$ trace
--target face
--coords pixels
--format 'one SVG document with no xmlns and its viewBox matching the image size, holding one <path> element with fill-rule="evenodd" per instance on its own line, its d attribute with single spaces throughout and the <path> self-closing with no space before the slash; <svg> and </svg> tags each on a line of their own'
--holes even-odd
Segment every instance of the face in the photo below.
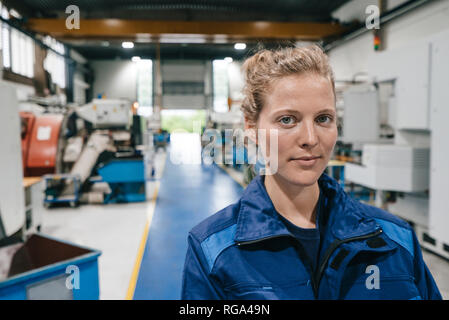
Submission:
<svg viewBox="0 0 449 320">
<path fill-rule="evenodd" d="M 313 74 L 306 74 L 302 75 L 292 75 L 281 78 L 274 83 L 265 98 L 265 103 L 260 113 L 254 129 L 265 129 L 267 133 L 272 129 L 276 129 L 278 136 L 277 169 L 274 174 L 283 180 L 298 186 L 309 186 L 314 184 L 325 169 L 330 158 L 335 145 L 338 133 L 336 123 L 335 99 L 330 80 L 322 76 Z M 271 143 L 269 134 L 266 135 L 266 152 L 270 160 L 274 155 L 269 152 Z M 247 124 L 247 128 L 251 128 L 251 125 Z"/>
</svg>

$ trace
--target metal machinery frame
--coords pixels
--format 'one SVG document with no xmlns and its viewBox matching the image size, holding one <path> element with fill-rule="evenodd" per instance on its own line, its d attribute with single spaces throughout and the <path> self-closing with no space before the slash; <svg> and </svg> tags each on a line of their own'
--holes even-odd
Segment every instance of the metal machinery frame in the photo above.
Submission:
<svg viewBox="0 0 449 320">
<path fill-rule="evenodd" d="M 96 99 L 84 106 L 71 108 L 58 114 L 43 114 L 21 113 L 22 123 L 22 153 L 25 159 L 23 162 L 25 175 L 44 175 L 45 186 L 45 196 L 44 203 L 46 207 L 60 203 L 66 203 L 75 208 L 80 202 L 107 203 L 129 201 L 145 201 L 145 192 L 139 193 L 144 196 L 136 196 L 138 193 L 133 186 L 139 181 L 139 189 L 145 190 L 145 178 L 143 156 L 144 148 L 139 147 L 143 142 L 143 136 L 146 130 L 146 122 L 133 116 L 131 110 L 131 103 L 125 100 Z M 106 169 L 99 169 L 107 166 L 108 162 L 114 160 L 115 169 L 119 162 L 119 170 L 129 172 L 120 178 L 120 192 L 117 192 L 116 177 L 112 179 L 111 172 L 106 177 L 101 174 Z M 96 175 L 101 175 L 103 179 L 91 178 Z M 136 166 L 134 162 L 141 162 L 141 167 Z M 136 178 L 136 174 L 140 176 L 140 180 Z M 95 191 L 91 191 L 95 184 Z"/>
</svg>

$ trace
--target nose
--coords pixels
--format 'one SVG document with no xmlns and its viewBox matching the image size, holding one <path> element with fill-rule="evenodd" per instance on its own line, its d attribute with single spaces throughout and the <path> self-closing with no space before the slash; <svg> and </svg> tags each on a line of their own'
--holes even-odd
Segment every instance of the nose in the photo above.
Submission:
<svg viewBox="0 0 449 320">
<path fill-rule="evenodd" d="M 318 135 L 317 135 L 314 121 L 309 121 L 303 120 L 300 127 L 298 134 L 298 140 L 297 138 L 298 143 L 301 147 L 302 148 L 312 148 L 318 144 Z"/>
</svg>

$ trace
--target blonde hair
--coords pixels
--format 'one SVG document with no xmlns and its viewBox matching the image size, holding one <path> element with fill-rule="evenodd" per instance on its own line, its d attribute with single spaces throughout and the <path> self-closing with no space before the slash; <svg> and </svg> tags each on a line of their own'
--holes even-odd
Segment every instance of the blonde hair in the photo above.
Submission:
<svg viewBox="0 0 449 320">
<path fill-rule="evenodd" d="M 296 74 L 314 74 L 326 77 L 331 82 L 334 95 L 335 97 L 335 84 L 334 75 L 329 63 L 328 57 L 319 46 L 315 45 L 310 45 L 312 46 L 295 48 L 290 47 L 274 50 L 269 50 L 265 49 L 256 53 L 245 61 L 242 67 L 243 73 L 245 78 L 244 97 L 242 104 L 242 110 L 246 119 L 252 122 L 256 122 L 262 109 L 264 102 L 264 97 L 269 91 L 273 82 L 283 77 Z"/>
</svg>

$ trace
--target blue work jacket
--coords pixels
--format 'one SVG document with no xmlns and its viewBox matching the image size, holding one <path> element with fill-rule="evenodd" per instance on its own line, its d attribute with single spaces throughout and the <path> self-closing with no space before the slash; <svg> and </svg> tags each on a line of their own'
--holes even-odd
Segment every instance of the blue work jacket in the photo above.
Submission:
<svg viewBox="0 0 449 320">
<path fill-rule="evenodd" d="M 317 270 L 312 270 L 298 241 L 289 231 L 281 220 L 266 191 L 263 176 L 257 176 L 246 188 L 240 200 L 209 217 L 191 230 L 188 236 L 188 248 L 184 267 L 181 299 L 441 299 L 441 295 L 423 259 L 419 243 L 409 224 L 382 209 L 361 203 L 349 197 L 334 179 L 323 173 L 317 181 L 324 197 L 323 209 L 320 213 L 321 246 Z"/>
</svg>

